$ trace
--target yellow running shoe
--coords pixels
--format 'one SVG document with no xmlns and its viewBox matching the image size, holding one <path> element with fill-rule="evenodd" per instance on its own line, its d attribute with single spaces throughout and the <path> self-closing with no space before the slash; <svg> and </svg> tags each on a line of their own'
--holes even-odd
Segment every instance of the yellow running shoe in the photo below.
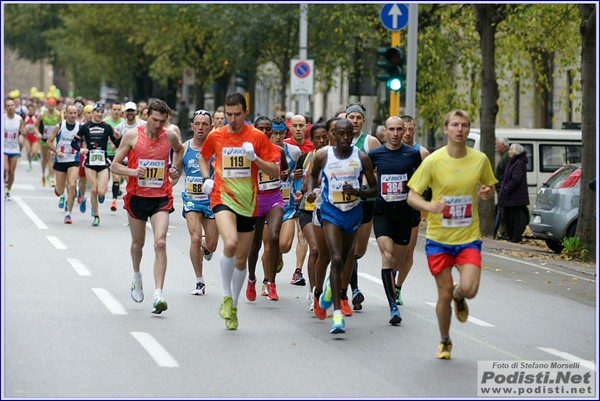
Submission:
<svg viewBox="0 0 600 401">
<path fill-rule="evenodd" d="M 452 344 L 451 342 L 441 341 L 439 345 L 439 348 L 437 353 L 436 354 L 436 358 L 441 359 L 450 360 L 451 358 Z"/>
<path fill-rule="evenodd" d="M 460 322 L 466 322 L 468 318 L 469 313 L 469 309 L 466 301 L 464 298 L 460 300 L 456 298 L 453 295 L 453 299 L 454 311 L 457 318 Z M 455 289 L 457 286 L 459 285 L 455 285 Z"/>
</svg>

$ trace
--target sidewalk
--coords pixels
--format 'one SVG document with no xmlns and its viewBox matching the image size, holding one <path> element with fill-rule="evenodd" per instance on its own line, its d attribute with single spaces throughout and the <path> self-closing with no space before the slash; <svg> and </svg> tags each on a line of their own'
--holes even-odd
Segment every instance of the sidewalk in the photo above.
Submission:
<svg viewBox="0 0 600 401">
<path fill-rule="evenodd" d="M 521 243 L 513 243 L 509 241 L 501 240 L 495 240 L 491 238 L 482 238 L 483 244 L 482 250 L 486 252 L 517 258 L 533 263 L 542 267 L 546 266 L 555 269 L 582 275 L 594 281 L 596 280 L 597 271 L 597 267 L 596 263 L 588 262 L 581 262 L 574 260 L 569 260 L 554 252 L 549 249 L 543 240 L 534 238 L 525 235 Z M 422 218 L 419 230 L 419 235 L 425 239 L 427 226 L 426 217 L 422 213 Z"/>
<path fill-rule="evenodd" d="M 524 237 L 522 243 L 513 243 L 509 241 L 501 240 L 496 240 L 489 238 L 483 238 L 483 249 L 487 252 L 519 258 L 532 263 L 565 271 L 569 271 L 583 275 L 590 278 L 592 280 L 596 280 L 597 271 L 597 267 L 596 263 L 586 262 L 581 262 L 574 260 L 568 260 L 560 255 L 555 253 L 548 248 L 543 240 L 528 238 Z"/>
</svg>

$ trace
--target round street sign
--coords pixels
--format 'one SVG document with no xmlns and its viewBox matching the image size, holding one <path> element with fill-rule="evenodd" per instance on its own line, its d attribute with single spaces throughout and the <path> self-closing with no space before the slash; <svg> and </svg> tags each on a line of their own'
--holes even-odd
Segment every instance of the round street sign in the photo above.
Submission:
<svg viewBox="0 0 600 401">
<path fill-rule="evenodd" d="M 295 75 L 300 78 L 305 78 L 309 76 L 311 71 L 311 67 L 310 66 L 307 62 L 303 61 L 298 61 L 294 66 L 293 70 Z"/>
<path fill-rule="evenodd" d="M 380 13 L 380 19 L 385 28 L 389 30 L 396 31 L 404 29 L 408 24 L 408 20 L 409 12 L 408 8 L 405 4 L 401 4 L 391 3 L 383 6 Z"/>
</svg>

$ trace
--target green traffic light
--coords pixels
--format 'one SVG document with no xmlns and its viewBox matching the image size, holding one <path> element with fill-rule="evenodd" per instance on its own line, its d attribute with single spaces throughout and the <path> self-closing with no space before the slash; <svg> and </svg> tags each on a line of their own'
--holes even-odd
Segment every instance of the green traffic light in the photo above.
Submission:
<svg viewBox="0 0 600 401">
<path fill-rule="evenodd" d="M 400 78 L 392 78 L 387 81 L 387 86 L 390 90 L 395 91 L 397 91 L 401 89 L 402 87 L 402 82 Z"/>
</svg>

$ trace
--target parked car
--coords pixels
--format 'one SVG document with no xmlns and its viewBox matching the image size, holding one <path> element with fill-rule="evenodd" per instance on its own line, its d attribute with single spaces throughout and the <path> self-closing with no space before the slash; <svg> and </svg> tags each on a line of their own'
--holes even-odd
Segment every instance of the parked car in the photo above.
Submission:
<svg viewBox="0 0 600 401">
<path fill-rule="evenodd" d="M 538 192 L 535 204 L 532 210 L 529 225 L 533 233 L 534 237 L 544 239 L 549 248 L 559 254 L 563 248 L 562 242 L 563 238 L 575 236 L 579 210 L 581 164 L 566 164 L 554 172 L 543 184 Z"/>
</svg>

